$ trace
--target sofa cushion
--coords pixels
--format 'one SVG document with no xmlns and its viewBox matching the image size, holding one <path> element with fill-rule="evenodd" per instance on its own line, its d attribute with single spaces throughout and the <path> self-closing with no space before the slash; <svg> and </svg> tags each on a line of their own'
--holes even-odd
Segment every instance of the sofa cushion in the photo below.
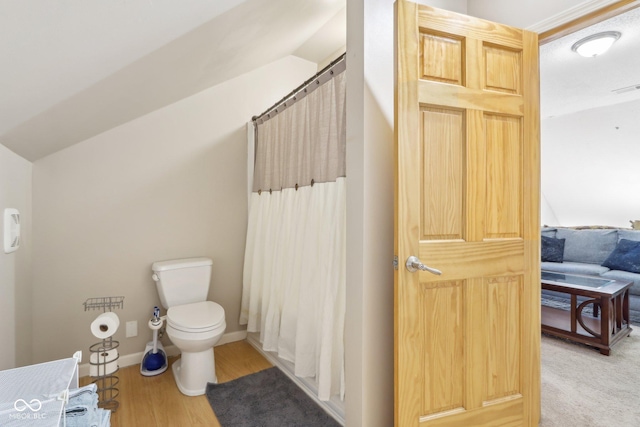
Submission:
<svg viewBox="0 0 640 427">
<path fill-rule="evenodd" d="M 640 241 L 640 230 L 618 230 L 618 241 L 622 240 L 623 239 L 634 241 Z"/>
<path fill-rule="evenodd" d="M 610 270 L 609 269 L 600 265 L 584 263 L 566 262 L 566 261 L 562 263 L 546 262 L 541 262 L 541 269 L 543 270 L 564 273 L 592 275 L 598 276 Z"/>
<path fill-rule="evenodd" d="M 556 234 L 556 238 L 565 238 L 564 257 L 564 261 L 595 264 L 601 265 L 613 251 L 617 243 L 617 230 L 611 229 L 592 229 L 578 230 L 559 228 Z"/>
<path fill-rule="evenodd" d="M 617 245 L 613 252 L 610 255 L 602 264 L 604 266 L 612 270 L 617 270 L 626 271 L 634 273 L 640 273 L 640 241 L 634 241 L 622 239 Z"/>
<path fill-rule="evenodd" d="M 545 227 L 541 229 L 541 235 L 547 237 L 555 238 L 556 236 L 557 228 Z"/>
<path fill-rule="evenodd" d="M 543 235 L 541 238 L 541 260 L 544 262 L 549 262 L 562 263 L 564 251 L 565 239 L 559 239 L 551 237 L 547 237 Z"/>
<path fill-rule="evenodd" d="M 625 271 L 615 270 L 611 270 L 600 275 L 605 278 L 616 280 L 620 280 L 633 282 L 632 286 L 630 290 L 630 294 L 636 295 L 640 295 L 640 274 L 633 273 Z"/>
</svg>

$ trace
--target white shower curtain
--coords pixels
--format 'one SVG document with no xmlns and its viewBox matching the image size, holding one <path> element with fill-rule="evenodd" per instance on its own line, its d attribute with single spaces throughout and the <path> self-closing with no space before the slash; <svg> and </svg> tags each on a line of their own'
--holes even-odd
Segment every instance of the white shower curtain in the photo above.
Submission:
<svg viewBox="0 0 640 427">
<path fill-rule="evenodd" d="M 254 183 L 251 198 L 244 267 L 241 324 L 247 324 L 248 332 L 260 332 L 260 340 L 265 350 L 277 352 L 280 357 L 294 363 L 296 376 L 316 378 L 319 400 L 329 400 L 332 395 L 344 396 L 344 357 L 346 206 L 345 141 L 345 73 L 341 73 L 320 86 L 301 100 L 258 126 Z"/>
</svg>

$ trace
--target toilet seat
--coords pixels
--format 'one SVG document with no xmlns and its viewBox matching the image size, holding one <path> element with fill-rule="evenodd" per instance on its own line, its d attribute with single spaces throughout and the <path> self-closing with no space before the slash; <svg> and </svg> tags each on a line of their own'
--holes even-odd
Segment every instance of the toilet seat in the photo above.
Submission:
<svg viewBox="0 0 640 427">
<path fill-rule="evenodd" d="M 224 309 L 217 303 L 210 301 L 204 301 L 193 303 L 170 307 L 167 312 L 167 320 L 168 326 L 180 331 L 197 333 L 211 331 L 221 327 L 226 327 Z"/>
</svg>

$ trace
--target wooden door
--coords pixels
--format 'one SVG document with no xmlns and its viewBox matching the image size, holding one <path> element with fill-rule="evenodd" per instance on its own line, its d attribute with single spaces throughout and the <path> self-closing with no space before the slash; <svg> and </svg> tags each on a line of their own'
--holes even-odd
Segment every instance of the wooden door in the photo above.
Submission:
<svg viewBox="0 0 640 427">
<path fill-rule="evenodd" d="M 537 35 L 514 28 L 401 0 L 396 4 L 396 155 L 395 250 L 399 263 L 395 278 L 395 423 L 397 427 L 429 426 L 537 426 L 540 412 L 539 149 L 539 88 Z M 415 254 L 424 264 L 442 271 L 440 276 L 422 271 L 411 273 L 405 267 L 405 260 Z"/>
</svg>

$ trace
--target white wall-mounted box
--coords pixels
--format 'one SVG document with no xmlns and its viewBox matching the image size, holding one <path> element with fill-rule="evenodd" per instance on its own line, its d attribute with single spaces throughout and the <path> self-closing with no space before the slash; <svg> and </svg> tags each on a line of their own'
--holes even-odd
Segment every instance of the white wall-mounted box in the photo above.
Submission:
<svg viewBox="0 0 640 427">
<path fill-rule="evenodd" d="M 4 237 L 4 253 L 10 253 L 15 251 L 19 248 L 20 242 L 20 214 L 17 209 L 9 208 L 4 209 L 4 227 L 3 231 Z"/>
</svg>

